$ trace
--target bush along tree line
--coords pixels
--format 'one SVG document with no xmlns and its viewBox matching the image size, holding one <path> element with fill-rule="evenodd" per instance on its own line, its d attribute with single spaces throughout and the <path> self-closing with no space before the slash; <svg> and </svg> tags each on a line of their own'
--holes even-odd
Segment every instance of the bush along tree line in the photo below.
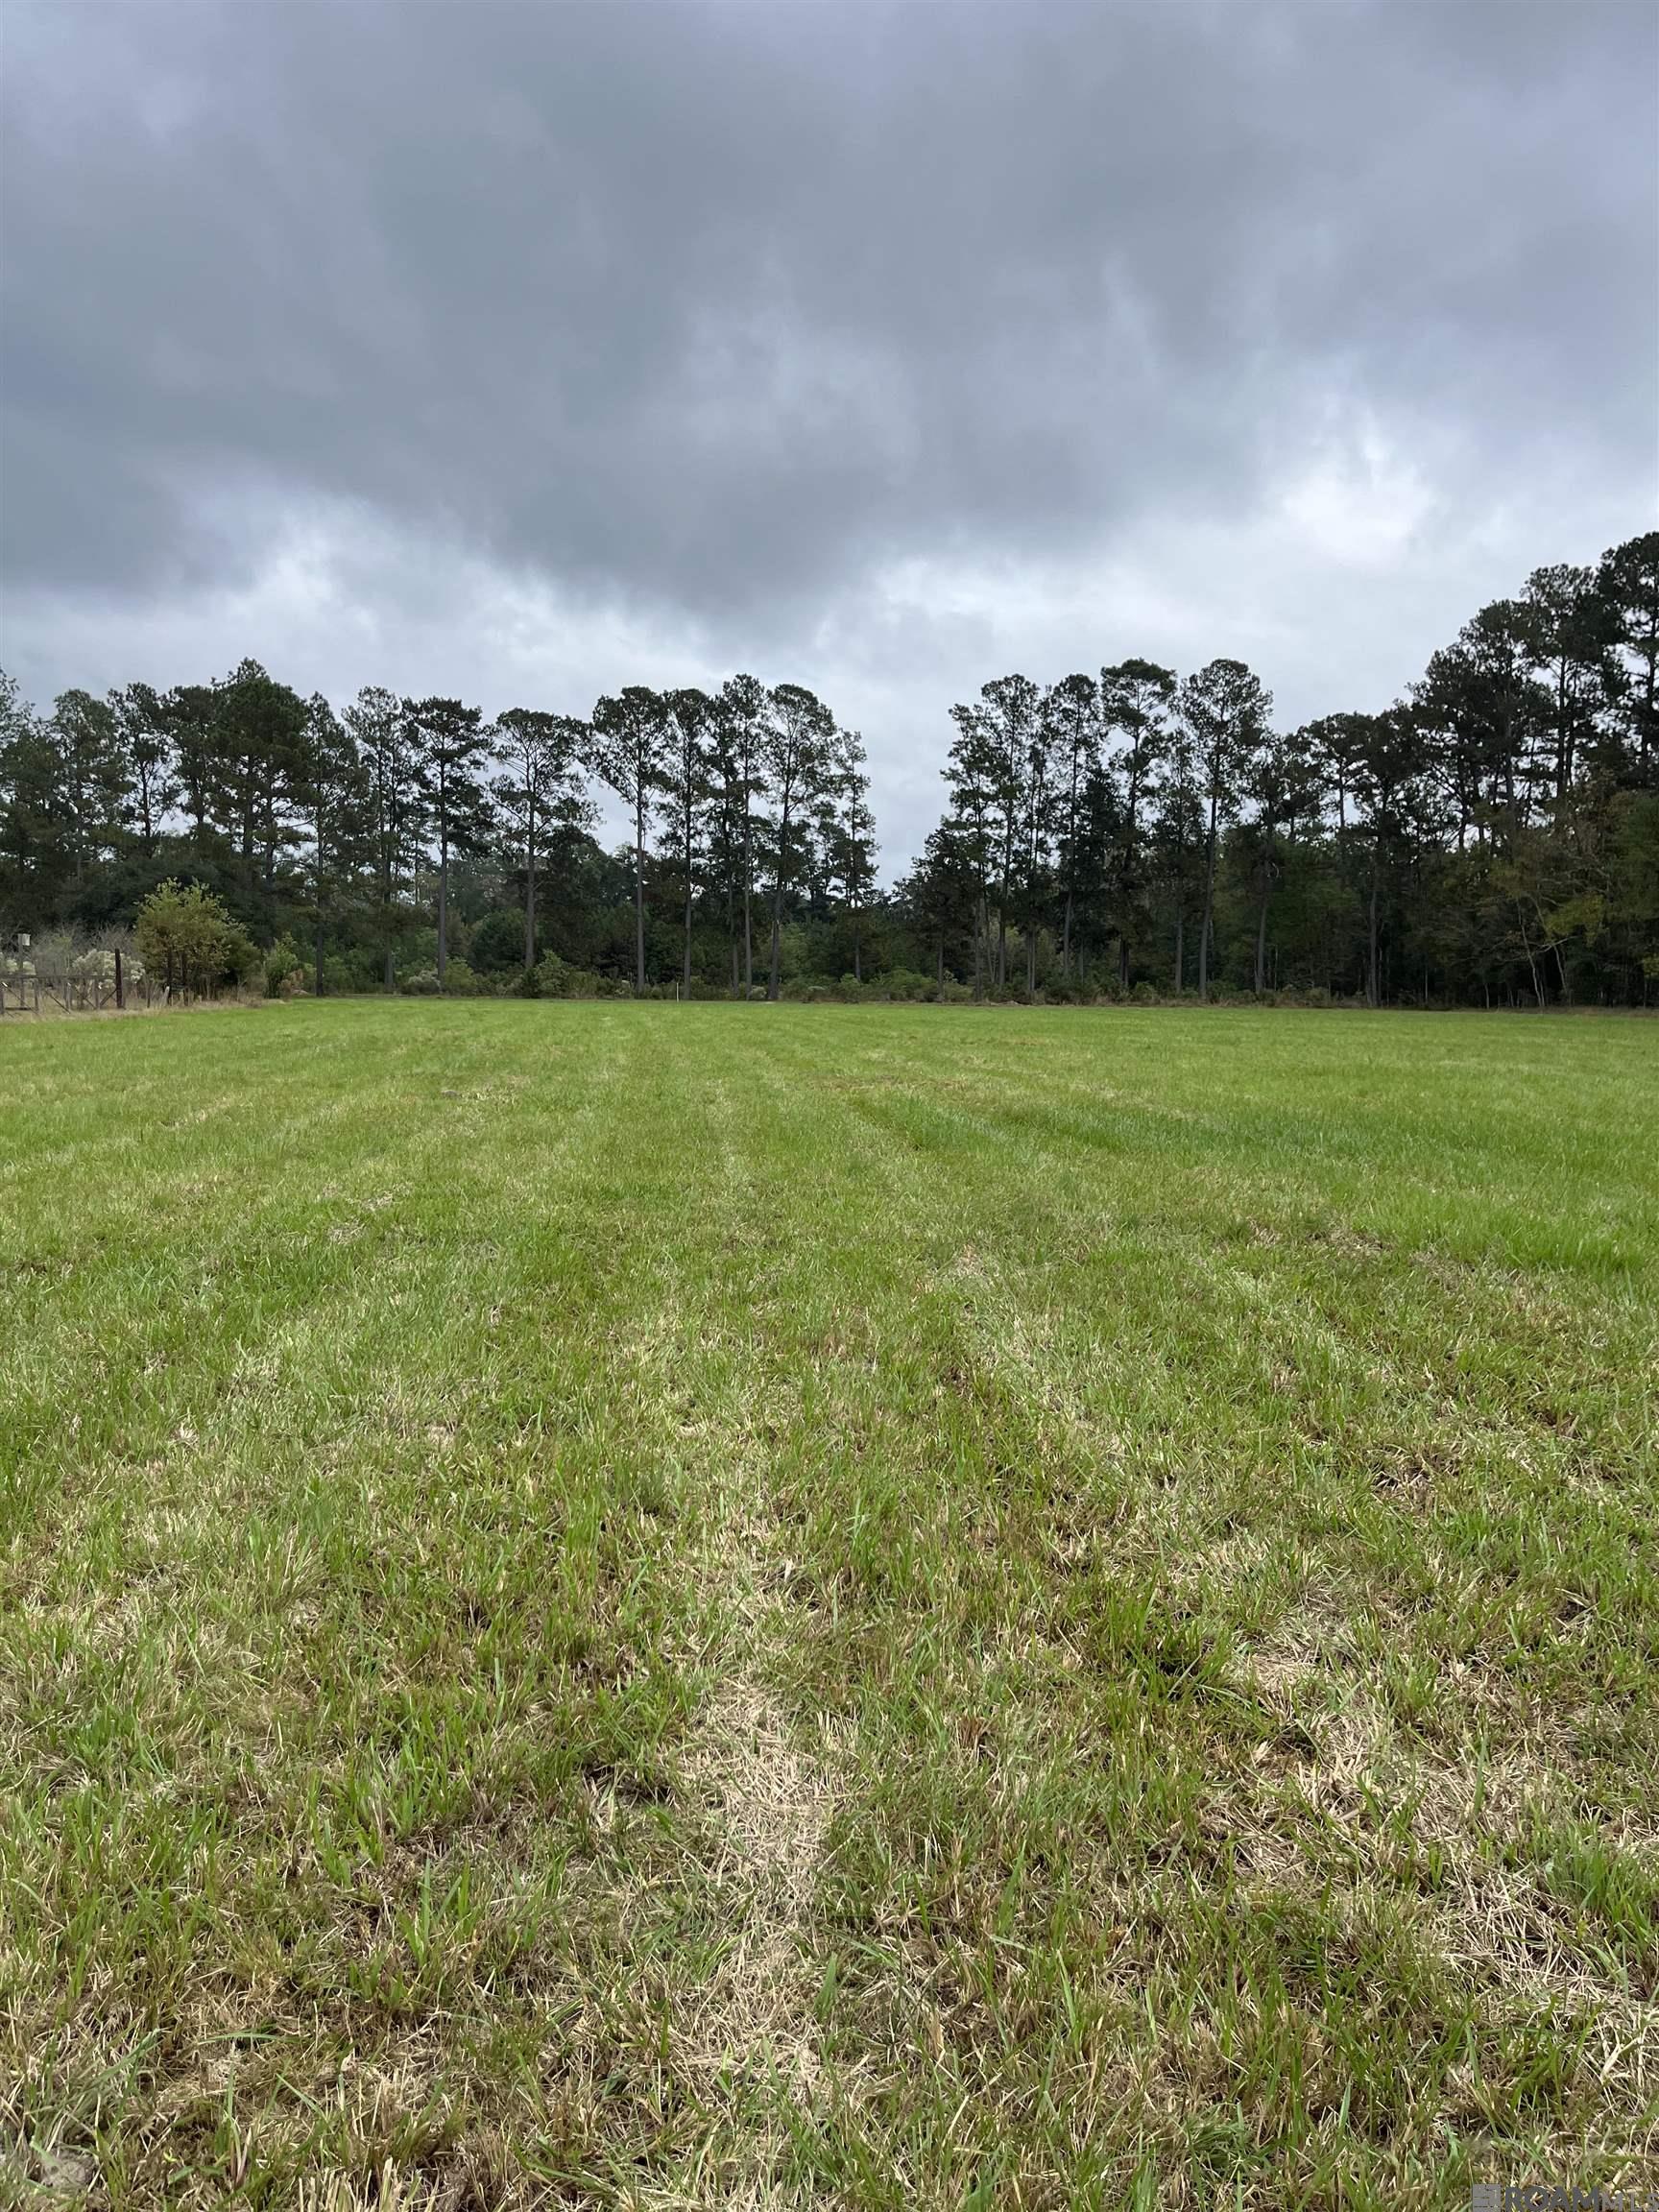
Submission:
<svg viewBox="0 0 1659 2212">
<path fill-rule="evenodd" d="M 581 718 L 518 707 L 487 721 L 477 706 L 366 688 L 344 709 L 298 694 L 249 661 L 213 685 L 67 692 L 40 715 L 0 678 L 0 939 L 106 945 L 130 926 L 150 978 L 194 994 L 232 979 L 272 990 L 1090 998 L 1186 994 L 1489 1004 L 1647 1003 L 1659 991 L 1659 531 L 1614 548 L 1595 566 L 1551 566 L 1476 615 L 1393 707 L 1275 730 L 1271 695 L 1247 665 L 1221 658 L 1187 676 L 1138 658 L 1045 685 L 1007 675 L 951 709 L 944 816 L 907 874 L 881 889 L 863 746 L 809 690 L 736 675 L 716 692 L 625 687 Z M 601 789 L 626 816 L 627 840 L 609 852 L 594 836 Z"/>
</svg>

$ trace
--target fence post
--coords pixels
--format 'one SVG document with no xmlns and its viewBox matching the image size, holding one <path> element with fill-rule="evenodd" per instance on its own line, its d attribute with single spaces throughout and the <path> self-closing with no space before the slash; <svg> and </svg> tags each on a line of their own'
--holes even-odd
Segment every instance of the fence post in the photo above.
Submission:
<svg viewBox="0 0 1659 2212">
<path fill-rule="evenodd" d="M 115 1003 L 118 1011 L 124 1010 L 125 998 L 123 962 L 121 950 L 118 946 L 114 951 L 114 986 Z"/>
</svg>

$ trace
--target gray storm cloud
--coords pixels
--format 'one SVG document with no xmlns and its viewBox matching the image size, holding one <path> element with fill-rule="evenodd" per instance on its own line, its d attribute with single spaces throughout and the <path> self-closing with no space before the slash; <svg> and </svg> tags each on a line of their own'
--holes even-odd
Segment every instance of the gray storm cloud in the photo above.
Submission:
<svg viewBox="0 0 1659 2212">
<path fill-rule="evenodd" d="M 1543 558 L 1584 558 L 1653 518 L 1659 16 L 1638 6 L 1114 7 L 117 7 L 113 8 L 12 6 L 5 17 L 2 427 L 5 656 L 34 686 L 203 675 L 252 650 L 302 685 L 589 683 L 621 680 L 604 655 L 804 675 L 854 704 L 902 813 L 955 691 L 1024 657 L 1044 676 L 1137 649 L 1190 660 L 1256 638 L 1268 681 L 1310 712 L 1405 683 L 1440 635 Z M 164 641 L 204 665 L 113 666 Z"/>
</svg>

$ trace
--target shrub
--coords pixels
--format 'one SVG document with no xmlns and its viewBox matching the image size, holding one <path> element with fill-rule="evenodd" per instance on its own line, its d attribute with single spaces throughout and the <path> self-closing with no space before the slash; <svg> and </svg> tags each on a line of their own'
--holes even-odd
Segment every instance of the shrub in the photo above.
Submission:
<svg viewBox="0 0 1659 2212">
<path fill-rule="evenodd" d="M 170 878 L 145 898 L 138 910 L 134 932 L 141 959 L 152 976 L 165 988 L 202 994 L 223 981 L 242 982 L 258 971 L 263 958 L 244 928 L 233 921 L 218 898 L 198 882 L 183 886 Z"/>
<path fill-rule="evenodd" d="M 248 985 L 260 974 L 263 956 L 253 939 L 240 925 L 232 924 L 222 951 L 222 979 L 242 986 Z"/>
<path fill-rule="evenodd" d="M 373 987 L 378 981 L 378 976 L 366 976 L 362 959 L 339 955 L 325 956 L 324 967 L 325 989 L 328 995 L 352 995 Z"/>
<path fill-rule="evenodd" d="M 265 994 L 269 998 L 291 998 L 304 986 L 306 964 L 302 955 L 288 936 L 284 935 L 277 938 L 265 954 L 263 963 Z"/>
<path fill-rule="evenodd" d="M 561 998 L 570 995 L 569 980 L 574 973 L 555 952 L 545 952 L 532 970 L 523 972 L 517 987 L 522 996 L 541 998 Z"/>
<path fill-rule="evenodd" d="M 902 968 L 893 968 L 881 978 L 878 987 L 883 995 L 895 1000 L 921 1001 L 936 989 L 934 978 L 918 971 Z"/>
<path fill-rule="evenodd" d="M 467 951 L 468 964 L 474 972 L 506 974 L 523 968 L 524 918 L 519 911 L 498 907 L 487 913 L 472 930 Z"/>
<path fill-rule="evenodd" d="M 489 985 L 477 976 L 467 962 L 458 958 L 447 961 L 445 977 L 442 989 L 444 995 L 454 997 L 473 997 L 488 994 Z M 437 996 L 441 989 L 435 966 L 424 966 L 410 971 L 399 979 L 398 989 L 404 996 Z"/>
</svg>

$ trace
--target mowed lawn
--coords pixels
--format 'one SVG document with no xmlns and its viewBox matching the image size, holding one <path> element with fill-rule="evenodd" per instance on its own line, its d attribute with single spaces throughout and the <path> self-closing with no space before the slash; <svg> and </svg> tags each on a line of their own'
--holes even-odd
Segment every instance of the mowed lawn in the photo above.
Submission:
<svg viewBox="0 0 1659 2212">
<path fill-rule="evenodd" d="M 0 2202 L 46 2184 L 109 2205 L 1458 2206 L 1475 2179 L 1659 2180 L 1659 1027 L 1637 1020 L 416 1001 L 332 1003 L 0 1030 Z"/>
</svg>

